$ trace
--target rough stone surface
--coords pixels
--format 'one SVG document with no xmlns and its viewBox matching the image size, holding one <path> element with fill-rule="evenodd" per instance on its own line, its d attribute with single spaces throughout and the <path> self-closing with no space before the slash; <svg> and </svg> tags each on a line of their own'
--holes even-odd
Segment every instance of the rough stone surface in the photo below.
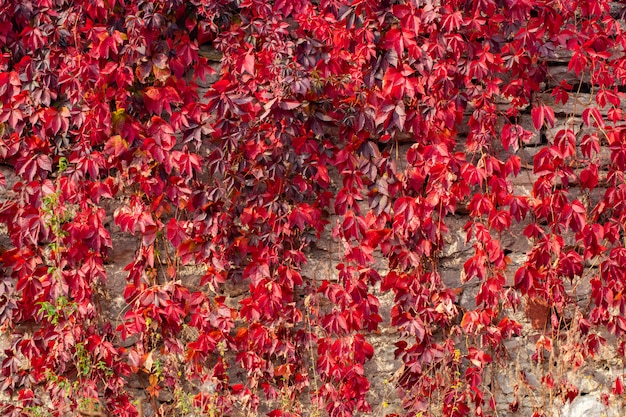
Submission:
<svg viewBox="0 0 626 417">
<path fill-rule="evenodd" d="M 593 416 L 604 417 L 616 417 L 622 415 L 615 409 L 617 408 L 605 405 L 599 397 L 591 395 L 586 396 L 580 396 L 576 398 L 570 403 L 566 404 L 562 407 L 561 412 L 563 417 L 589 417 Z"/>
</svg>

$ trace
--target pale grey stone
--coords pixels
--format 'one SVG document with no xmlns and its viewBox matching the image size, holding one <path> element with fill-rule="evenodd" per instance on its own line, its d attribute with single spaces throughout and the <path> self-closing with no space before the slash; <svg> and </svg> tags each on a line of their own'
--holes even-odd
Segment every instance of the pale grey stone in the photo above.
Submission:
<svg viewBox="0 0 626 417">
<path fill-rule="evenodd" d="M 617 417 L 621 414 L 614 408 L 605 406 L 598 395 L 587 395 L 585 396 L 580 396 L 576 398 L 570 403 L 566 403 L 561 410 L 561 415 L 565 417 Z"/>
</svg>

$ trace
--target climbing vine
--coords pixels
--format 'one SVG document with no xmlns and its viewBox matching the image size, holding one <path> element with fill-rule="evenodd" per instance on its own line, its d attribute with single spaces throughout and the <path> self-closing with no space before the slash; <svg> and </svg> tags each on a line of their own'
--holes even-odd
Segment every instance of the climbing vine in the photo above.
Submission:
<svg viewBox="0 0 626 417">
<path fill-rule="evenodd" d="M 127 0 L 87 1 L 0 1 L 0 153 L 3 193 L 0 215 L 6 247 L 0 256 L 0 323 L 9 340 L 3 356 L 0 377 L 2 415 L 19 416 L 37 413 L 134 416 L 144 408 L 130 382 L 137 381 L 155 414 L 200 412 L 210 416 L 264 412 L 272 417 L 308 415 L 351 416 L 371 412 L 366 364 L 378 355 L 369 338 L 385 325 L 398 330 L 394 356 L 402 363 L 393 386 L 405 415 L 493 416 L 498 405 L 492 393 L 492 371 L 510 360 L 504 342 L 523 331 L 516 312 L 525 304 L 548 306 L 548 318 L 533 360 L 540 363 L 560 344 L 559 331 L 568 331 L 568 356 L 558 357 L 578 367 L 597 353 L 610 333 L 620 355 L 624 355 L 626 299 L 622 297 L 626 264 L 626 144 L 622 105 L 626 64 L 621 4 L 604 1 L 550 0 L 403 1 Z M 440 263 L 457 214 L 467 214 L 462 283 L 478 283 L 475 309 L 459 308 L 460 289 L 444 284 Z M 125 271 L 124 309 L 118 318 L 109 316 L 106 261 L 115 243 L 111 233 L 136 236 L 139 245 Z M 311 250 L 330 231 L 339 259 L 334 275 L 312 277 L 302 272 Z M 530 246 L 522 265 L 514 268 L 501 237 L 520 223 Z M 547 365 L 541 383 L 569 402 L 579 394 L 573 386 L 553 375 Z M 546 63 L 565 55 L 571 77 L 555 80 Z M 591 286 L 591 298 L 580 303 L 575 289 L 584 282 Z M 513 185 L 520 174 L 532 177 L 532 190 Z M 380 307 L 384 295 L 394 299 L 388 318 Z M 612 394 L 623 394 L 623 380 L 616 379 Z M 520 156 L 526 147 L 536 150 L 532 159 Z M 164 390 L 175 393 L 171 402 L 161 401 Z M 572 115 L 554 110 L 573 106 Z"/>
</svg>

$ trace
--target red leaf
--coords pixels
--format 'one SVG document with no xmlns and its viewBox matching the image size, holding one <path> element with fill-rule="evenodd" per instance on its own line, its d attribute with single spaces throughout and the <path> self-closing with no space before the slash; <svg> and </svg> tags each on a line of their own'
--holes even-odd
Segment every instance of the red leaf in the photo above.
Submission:
<svg viewBox="0 0 626 417">
<path fill-rule="evenodd" d="M 120 135 L 116 135 L 109 138 L 105 144 L 104 153 L 109 155 L 118 157 L 122 155 L 126 151 L 129 149 L 129 145 L 127 141 L 123 139 Z"/>
<path fill-rule="evenodd" d="M 252 286 L 257 286 L 262 279 L 270 277 L 270 271 L 269 266 L 266 262 L 259 261 L 255 262 L 251 262 L 244 270 L 244 278 L 249 278 Z"/>
<path fill-rule="evenodd" d="M 583 110 L 582 115 L 582 120 L 586 126 L 597 126 L 601 128 L 605 128 L 605 124 L 602 116 L 598 108 L 594 107 L 590 107 Z"/>
<path fill-rule="evenodd" d="M 174 131 L 171 125 L 159 116 L 152 116 L 151 123 L 148 132 L 154 137 L 155 141 L 162 149 L 167 150 L 171 150 L 174 146 L 176 142 L 176 138 L 174 134 Z"/>
<path fill-rule="evenodd" d="M 252 49 L 250 49 L 244 56 L 242 66 L 241 68 L 242 72 L 246 72 L 250 75 L 254 75 L 255 73 L 255 57 L 254 53 Z"/>
<path fill-rule="evenodd" d="M 624 388 L 621 377 L 618 376 L 615 380 L 612 392 L 615 395 L 622 395 L 624 392 Z"/>
<path fill-rule="evenodd" d="M 152 113 L 157 115 L 161 114 L 163 110 L 163 106 L 162 95 L 160 89 L 155 87 L 148 87 L 144 92 L 144 100 L 147 110 Z"/>
<path fill-rule="evenodd" d="M 581 186 L 590 190 L 593 190 L 597 186 L 599 182 L 599 178 L 598 169 L 596 164 L 591 164 L 586 168 L 581 171 L 580 176 Z"/>
<path fill-rule="evenodd" d="M 535 129 L 540 130 L 545 122 L 549 127 L 554 127 L 554 117 L 555 119 L 554 111 L 549 107 L 544 105 L 540 105 L 535 107 L 531 111 L 531 115 Z"/>
</svg>

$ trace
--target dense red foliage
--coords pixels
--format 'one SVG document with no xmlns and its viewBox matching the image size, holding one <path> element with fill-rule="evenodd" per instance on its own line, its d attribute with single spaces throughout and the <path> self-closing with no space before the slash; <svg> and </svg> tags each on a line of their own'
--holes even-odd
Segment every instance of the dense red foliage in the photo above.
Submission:
<svg viewBox="0 0 626 417">
<path fill-rule="evenodd" d="M 19 416 L 41 406 L 55 416 L 86 409 L 93 398 L 114 416 L 135 416 L 137 407 L 127 385 L 136 374 L 144 375 L 146 393 L 156 399 L 162 389 L 191 395 L 193 406 L 227 415 L 233 409 L 253 410 L 274 398 L 271 417 L 309 414 L 318 406 L 333 417 L 370 411 L 364 366 L 376 353 L 367 338 L 381 326 L 380 294 L 395 296 L 389 324 L 399 329 L 395 355 L 405 364 L 396 385 L 407 415 L 438 410 L 447 416 L 492 415 L 495 403 L 484 380 L 486 369 L 508 359 L 502 341 L 519 333 L 522 326 L 508 315 L 525 295 L 550 304 L 554 332 L 567 309 L 581 363 L 600 348 L 603 328 L 616 336 L 622 352 L 626 327 L 626 241 L 626 134 L 620 88 L 626 80 L 626 38 L 607 1 L 567 0 L 353 0 L 166 0 L 156 1 L 124 0 L 0 0 L 0 159 L 18 175 L 0 212 L 12 244 L 1 256 L 0 324 L 13 334 L 0 373 L 0 389 L 14 397 L 2 406 L 2 416 Z M 518 149 L 555 122 L 555 111 L 535 93 L 547 89 L 557 103 L 573 102 L 582 85 L 553 84 L 545 65 L 556 53 L 571 54 L 569 70 L 591 90 L 592 103 L 582 103 L 583 134 L 566 127 L 552 136 L 534 158 L 534 186 L 530 195 L 514 190 L 510 181 L 523 168 Z M 465 232 L 474 252 L 465 261 L 463 280 L 481 282 L 475 311 L 458 311 L 455 290 L 444 285 L 438 267 L 450 216 L 462 207 L 470 213 Z M 102 292 L 113 227 L 140 238 L 141 244 L 127 270 L 126 308 L 118 323 L 109 322 Z M 339 280 L 300 274 L 309 250 L 327 226 L 333 230 Z M 526 264 L 512 273 L 500 236 L 518 222 L 528 222 L 524 234 L 533 242 Z M 578 306 L 567 283 L 583 275 L 593 288 L 588 308 Z M 233 283 L 250 287 L 236 305 L 228 303 L 224 293 Z M 180 277 L 185 265 L 196 265 L 204 274 L 195 286 Z M 550 349 L 553 334 L 548 331 L 537 349 Z M 385 259 L 388 273 L 375 266 L 376 252 Z M 203 93 L 198 88 L 209 76 L 217 80 Z M 106 224 L 107 207 L 115 207 L 114 224 Z M 531 115 L 534 128 L 519 123 L 522 114 Z M 405 155 L 399 155 L 399 142 L 413 144 Z M 565 383 L 547 376 L 543 382 L 552 387 Z M 206 51 L 218 57 L 222 66 L 212 65 Z M 313 401 L 305 410 L 298 402 L 304 397 Z M 570 400 L 577 392 L 562 385 Z M 460 125 L 470 133 L 459 141 Z M 601 161 L 601 147 L 611 155 Z M 624 391 L 618 378 L 614 391 Z"/>
</svg>

